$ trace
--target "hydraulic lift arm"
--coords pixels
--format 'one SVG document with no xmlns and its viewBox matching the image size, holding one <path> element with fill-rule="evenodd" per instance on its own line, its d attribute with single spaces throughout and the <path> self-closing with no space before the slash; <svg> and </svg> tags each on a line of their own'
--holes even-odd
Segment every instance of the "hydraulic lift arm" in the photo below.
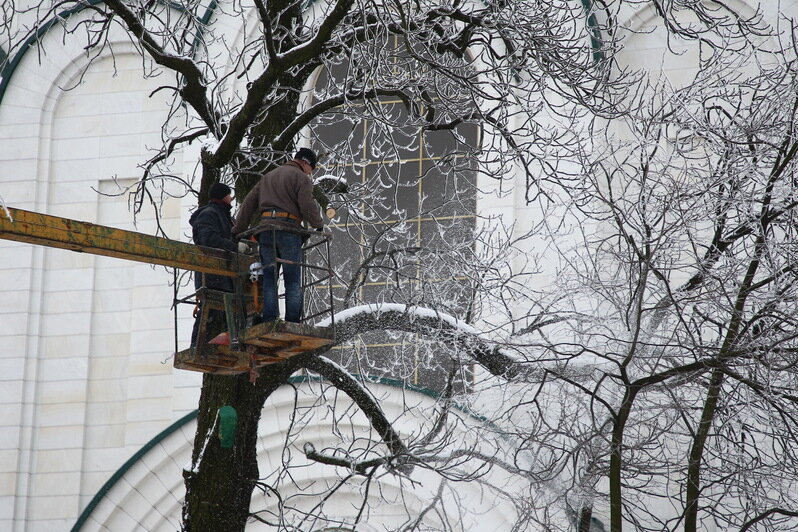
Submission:
<svg viewBox="0 0 798 532">
<path fill-rule="evenodd" d="M 5 239 L 93 254 L 232 277 L 248 272 L 252 258 L 227 251 L 205 247 L 145 234 L 54 216 L 8 207 L 7 212 L 0 210 L 0 239 Z"/>
</svg>

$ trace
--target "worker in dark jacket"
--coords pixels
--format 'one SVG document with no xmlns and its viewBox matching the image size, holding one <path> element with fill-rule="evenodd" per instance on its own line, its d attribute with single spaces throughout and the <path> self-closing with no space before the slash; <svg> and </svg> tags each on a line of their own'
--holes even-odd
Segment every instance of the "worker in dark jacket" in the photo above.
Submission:
<svg viewBox="0 0 798 532">
<path fill-rule="evenodd" d="M 195 244 L 207 247 L 222 249 L 233 252 L 237 251 L 237 246 L 232 237 L 233 220 L 231 216 L 232 203 L 233 199 L 231 188 L 223 183 L 216 183 L 210 187 L 210 201 L 205 205 L 194 212 L 189 221 L 192 228 L 192 239 Z M 205 287 L 210 289 L 230 292 L 234 290 L 232 277 L 195 272 L 194 276 L 195 288 Z M 220 310 L 209 310 L 207 330 L 215 335 L 226 327 L 225 316 L 224 312 Z M 195 346 L 199 325 L 199 318 L 194 323 L 191 344 Z"/>
<path fill-rule="evenodd" d="M 282 265 L 285 290 L 285 321 L 300 323 L 303 307 L 303 296 L 301 286 L 301 267 L 298 263 L 302 262 L 302 233 L 296 231 L 302 228 L 303 221 L 318 230 L 322 230 L 323 224 L 319 206 L 313 197 L 313 186 L 310 176 L 317 163 L 316 153 L 307 148 L 301 148 L 290 162 L 265 174 L 245 199 L 237 216 L 237 222 L 233 228 L 233 234 L 237 235 L 247 229 L 254 214 L 260 212 L 260 220 L 255 232 L 258 236 L 261 262 L 264 266 L 263 275 L 263 319 L 266 323 L 279 317 L 277 286 L 277 279 Z M 292 262 L 280 264 L 276 262 L 276 258 Z"/>
</svg>

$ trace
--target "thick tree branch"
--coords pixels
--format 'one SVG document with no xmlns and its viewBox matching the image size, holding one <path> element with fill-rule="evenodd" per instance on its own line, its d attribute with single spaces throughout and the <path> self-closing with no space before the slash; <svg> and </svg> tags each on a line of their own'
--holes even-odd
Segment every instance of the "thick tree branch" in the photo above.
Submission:
<svg viewBox="0 0 798 532">
<path fill-rule="evenodd" d="M 309 442 L 304 445 L 304 451 L 307 458 L 314 461 L 328 465 L 347 468 L 361 475 L 366 475 L 369 469 L 382 465 L 389 464 L 394 457 L 380 457 L 367 460 L 356 460 L 334 456 L 317 451 L 313 445 Z"/>
<path fill-rule="evenodd" d="M 255 4 L 263 27 L 265 35 L 264 36 L 268 55 L 271 63 L 274 63 L 278 61 L 277 54 L 274 44 L 273 32 L 270 14 L 262 0 L 255 0 Z"/>
<path fill-rule="evenodd" d="M 408 108 L 410 107 L 410 98 L 408 94 L 401 90 L 395 89 L 373 89 L 365 91 L 352 91 L 328 98 L 313 105 L 298 116 L 287 128 L 282 131 L 272 144 L 272 148 L 276 151 L 284 151 L 293 140 L 296 134 L 309 124 L 312 120 L 324 113 L 348 101 L 372 99 L 381 96 L 392 96 L 397 97 L 403 100 Z"/>
<path fill-rule="evenodd" d="M 120 0 L 105 0 L 106 5 L 121 19 L 126 27 L 139 41 L 144 49 L 156 63 L 182 75 L 184 84 L 180 89 L 180 96 L 192 106 L 209 129 L 216 135 L 220 135 L 219 124 L 207 96 L 207 90 L 205 78 L 195 62 L 191 58 L 172 54 L 166 51 L 143 25 L 140 18 L 134 13 Z"/>
<path fill-rule="evenodd" d="M 779 515 L 798 518 L 798 511 L 782 508 L 772 508 L 747 521 L 746 521 L 740 529 L 740 532 L 746 532 L 759 522 L 775 515 Z"/>
<path fill-rule="evenodd" d="M 473 332 L 466 332 L 453 324 L 450 316 L 441 313 L 437 316 L 421 316 L 412 312 L 412 307 L 408 307 L 411 311 L 403 311 L 391 309 L 372 312 L 363 312 L 336 324 L 336 344 L 348 341 L 365 332 L 379 330 L 395 330 L 426 335 L 457 346 L 458 350 L 474 358 L 494 375 L 513 380 L 529 369 L 519 360 L 503 352 L 502 348 L 477 337 Z"/>
<path fill-rule="evenodd" d="M 295 67 L 304 65 L 317 59 L 325 42 L 329 39 L 334 29 L 344 18 L 353 4 L 353 0 L 338 0 L 313 37 L 309 40 L 275 56 L 268 64 L 262 74 L 251 83 L 245 100 L 238 112 L 229 120 L 229 125 L 214 151 L 203 152 L 203 163 L 211 167 L 222 167 L 231 160 L 250 126 L 257 120 L 267 102 L 267 96 L 274 88 L 276 82 Z"/>
<path fill-rule="evenodd" d="M 337 364 L 323 356 L 308 358 L 303 364 L 304 367 L 317 373 L 326 378 L 338 388 L 346 393 L 358 406 L 369 419 L 373 427 L 380 435 L 382 439 L 396 459 L 401 462 L 407 460 L 409 453 L 407 448 L 402 441 L 400 435 L 395 431 L 376 401 L 358 381 Z"/>
</svg>

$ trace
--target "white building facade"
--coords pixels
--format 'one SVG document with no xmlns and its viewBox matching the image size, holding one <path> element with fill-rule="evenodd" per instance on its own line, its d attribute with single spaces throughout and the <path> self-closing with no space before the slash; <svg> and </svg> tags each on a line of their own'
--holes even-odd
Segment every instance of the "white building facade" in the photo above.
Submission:
<svg viewBox="0 0 798 532">
<path fill-rule="evenodd" d="M 0 397 L 4 398 L 0 426 L 0 529 L 18 531 L 79 530 L 178 530 L 183 487 L 182 471 L 189 463 L 202 375 L 172 368 L 175 324 L 182 348 L 186 345 L 192 322 L 188 308 L 171 313 L 173 273 L 159 267 L 0 240 Z M 88 58 L 80 39 L 64 39 L 57 27 L 40 34 L 40 44 L 7 58 L 0 82 L 0 198 L 6 206 L 154 234 L 156 214 L 146 206 L 134 224 L 125 189 L 139 178 L 149 149 L 160 146 L 160 129 L 169 107 L 163 95 L 150 96 L 161 84 L 157 77 L 145 77 L 140 54 L 119 29 L 112 30 L 113 53 Z M 653 7 L 642 6 L 626 15 L 625 25 L 644 32 L 628 37 L 625 55 L 632 66 L 660 65 L 674 84 L 693 67 L 688 54 L 660 62 L 668 43 L 658 32 L 647 33 L 656 19 Z M 486 217 L 500 215 L 507 226 L 529 224 L 538 214 L 526 201 L 520 180 L 517 188 L 477 197 L 477 210 Z M 268 435 L 280 433 L 294 405 L 292 392 L 280 392 L 268 401 L 260 423 L 266 423 L 259 460 L 262 473 L 280 459 L 281 443 Z M 509 530 L 514 519 L 510 506 L 481 498 L 480 488 L 465 486 L 469 500 L 481 501 L 463 521 L 463 530 Z M 158 214 L 162 228 L 172 238 L 189 241 L 188 217 L 197 200 L 191 196 L 164 197 Z M 373 385 L 386 411 L 399 411 L 410 400 L 420 409 L 433 407 L 436 399 L 420 391 L 384 383 Z M 384 507 L 356 530 L 392 529 L 407 520 L 407 511 Z M 175 152 L 173 170 L 190 182 L 197 167 L 199 147 L 195 144 Z M 410 511 L 420 511 L 431 495 L 424 486 L 406 504 Z M 313 403 L 314 382 L 298 383 L 307 404 Z M 342 499 L 340 518 L 345 522 L 354 506 Z M 268 509 L 269 499 L 254 497 L 253 510 Z M 430 513 L 428 527 L 436 529 L 435 516 Z M 388 481 L 383 496 L 391 497 Z M 480 422 L 463 414 L 468 423 Z M 91 15 L 77 12 L 74 19 Z M 485 182 L 483 191 L 495 186 Z"/>
</svg>

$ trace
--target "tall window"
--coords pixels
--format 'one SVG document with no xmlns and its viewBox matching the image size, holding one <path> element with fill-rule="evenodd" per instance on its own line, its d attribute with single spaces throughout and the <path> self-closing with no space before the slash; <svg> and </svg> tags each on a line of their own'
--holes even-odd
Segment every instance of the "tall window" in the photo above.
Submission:
<svg viewBox="0 0 798 532">
<path fill-rule="evenodd" d="M 375 99 L 352 99 L 336 108 L 312 125 L 314 149 L 321 154 L 321 172 L 346 179 L 350 194 L 332 198 L 338 214 L 330 221 L 334 234 L 332 259 L 338 278 L 335 293 L 337 307 L 376 303 L 395 303 L 428 307 L 463 317 L 471 304 L 471 294 L 463 263 L 470 260 L 474 237 L 476 200 L 474 167 L 470 153 L 479 143 L 480 130 L 476 124 L 464 122 L 452 129 L 424 130 L 408 109 L 408 102 L 397 95 L 383 95 Z M 450 356 L 445 347 L 411 335 L 380 332 L 363 335 L 356 344 L 340 349 L 342 361 L 354 372 L 403 380 L 413 385 L 437 389 L 447 381 Z M 337 89 L 352 86 L 352 61 L 344 61 L 322 74 L 317 81 L 316 101 L 322 100 Z M 406 65 L 402 52 L 388 53 L 388 63 L 399 80 Z M 439 95 L 430 99 L 434 106 L 441 102 Z M 395 40 L 389 50 L 400 50 Z"/>
</svg>

